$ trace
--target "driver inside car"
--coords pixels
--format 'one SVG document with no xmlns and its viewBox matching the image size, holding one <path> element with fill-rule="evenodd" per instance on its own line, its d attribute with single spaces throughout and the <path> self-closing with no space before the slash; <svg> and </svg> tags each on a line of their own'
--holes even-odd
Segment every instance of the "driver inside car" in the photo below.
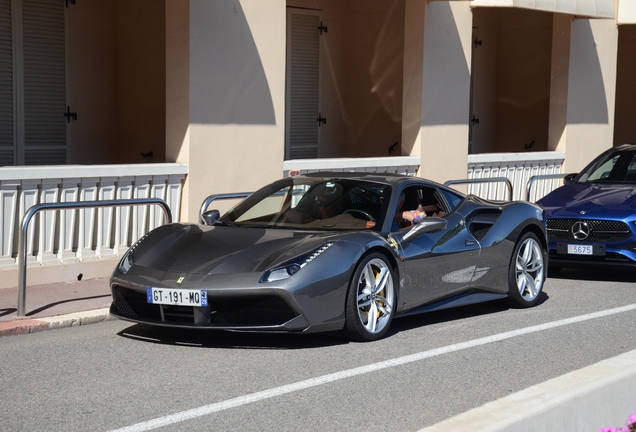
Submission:
<svg viewBox="0 0 636 432">
<path fill-rule="evenodd" d="M 436 204 L 426 206 L 419 204 L 415 210 L 404 210 L 405 197 L 405 193 L 401 191 L 398 201 L 394 218 L 393 231 L 409 228 L 418 223 L 424 218 L 428 217 L 427 212 L 432 212 L 431 217 L 443 217 L 446 213 Z"/>
<path fill-rule="evenodd" d="M 351 213 L 352 209 L 346 211 L 346 206 L 349 202 L 349 197 L 341 183 L 329 181 L 317 185 L 307 193 L 295 209 L 291 209 L 285 213 L 286 220 L 292 223 L 303 224 L 309 227 L 320 227 L 331 226 L 343 228 L 364 228 L 368 229 L 375 226 L 375 221 L 358 218 Z"/>
</svg>

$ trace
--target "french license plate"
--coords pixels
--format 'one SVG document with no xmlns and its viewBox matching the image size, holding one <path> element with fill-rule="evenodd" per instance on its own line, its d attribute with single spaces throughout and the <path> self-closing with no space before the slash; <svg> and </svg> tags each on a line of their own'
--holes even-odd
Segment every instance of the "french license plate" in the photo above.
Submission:
<svg viewBox="0 0 636 432">
<path fill-rule="evenodd" d="M 593 255 L 593 246 L 591 245 L 576 245 L 568 244 L 567 247 L 568 254 L 585 255 Z"/>
<path fill-rule="evenodd" d="M 147 287 L 147 302 L 154 304 L 179 305 L 182 306 L 196 306 L 200 307 L 204 306 L 208 306 L 207 292 L 204 290 L 196 290 L 174 289 L 161 288 Z"/>
</svg>

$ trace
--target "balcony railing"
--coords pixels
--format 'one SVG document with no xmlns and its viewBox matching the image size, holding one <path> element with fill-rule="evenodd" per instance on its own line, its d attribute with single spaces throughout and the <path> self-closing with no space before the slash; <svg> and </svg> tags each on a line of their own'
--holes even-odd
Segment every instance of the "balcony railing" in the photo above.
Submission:
<svg viewBox="0 0 636 432">
<path fill-rule="evenodd" d="M 176 221 L 180 212 L 182 183 L 188 172 L 187 164 L 164 164 L 18 167 L 0 167 L 0 270 L 17 268 L 17 258 L 20 221 L 27 210 L 34 205 L 44 203 L 143 198 L 161 198 L 168 203 Z M 38 215 L 29 228 L 26 247 L 28 265 L 62 264 L 119 257 L 133 242 L 150 230 L 161 224 L 161 216 L 156 208 L 149 206 L 131 208 L 110 208 L 67 210 L 48 212 Z M 524 200 L 529 179 L 534 175 L 560 174 L 565 154 L 557 152 L 533 152 L 468 155 L 467 179 L 507 177 L 513 185 L 513 200 Z M 321 171 L 385 172 L 415 175 L 420 165 L 420 157 L 397 156 L 391 157 L 294 160 L 283 162 L 284 176 L 290 169 L 297 168 L 303 173 Z M 486 183 L 468 186 L 470 192 L 489 199 L 506 199 L 508 192 L 503 184 Z M 533 186 L 530 201 L 534 201 L 559 186 L 561 179 L 541 179 Z"/>
<path fill-rule="evenodd" d="M 291 169 L 299 169 L 301 174 L 312 172 L 326 171 L 343 172 L 384 172 L 405 174 L 414 176 L 419 168 L 420 162 L 420 157 L 402 156 L 394 157 L 347 158 L 300 159 L 290 160 L 284 162 L 284 177 L 288 174 Z"/>
<path fill-rule="evenodd" d="M 468 155 L 467 179 L 487 179 L 505 177 L 509 179 L 513 186 L 512 200 L 525 200 L 527 196 L 527 186 L 530 178 L 537 175 L 560 174 L 565 155 L 563 152 L 528 152 L 524 153 L 496 153 L 472 155 Z M 300 170 L 301 174 L 322 171 L 384 172 L 398 173 L 410 175 L 416 174 L 420 164 L 420 157 L 399 156 L 395 157 L 314 159 L 294 160 L 284 161 L 284 176 L 292 169 L 296 168 Z M 468 186 L 468 192 L 487 199 L 505 200 L 510 198 L 507 185 L 502 182 L 497 183 L 487 182 Z M 533 186 L 529 200 L 534 202 L 560 185 L 561 178 L 539 179 Z"/>
<path fill-rule="evenodd" d="M 20 223 L 27 210 L 36 204 L 142 198 L 161 198 L 170 206 L 174 219 L 178 218 L 180 208 L 182 183 L 188 171 L 187 165 L 166 163 L 162 164 L 117 165 L 76 165 L 29 167 L 0 167 L 0 215 L 1 219 L 0 244 L 0 269 L 16 268 Z M 27 265 L 61 264 L 119 257 L 131 244 L 150 230 L 160 225 L 162 217 L 161 211 L 152 205 L 132 208 L 110 208 L 61 210 L 39 214 L 29 228 L 26 241 Z"/>
<path fill-rule="evenodd" d="M 564 152 L 527 152 L 523 153 L 497 153 L 468 155 L 468 179 L 503 177 L 507 177 L 513 184 L 512 200 L 526 200 L 527 185 L 531 177 L 538 175 L 560 174 L 565 156 Z M 468 191 L 483 198 L 501 200 L 507 199 L 507 191 L 504 184 L 483 183 L 469 186 Z M 528 201 L 535 202 L 542 197 L 560 185 L 561 178 L 539 179 L 532 189 L 531 195 L 528 197 Z"/>
</svg>

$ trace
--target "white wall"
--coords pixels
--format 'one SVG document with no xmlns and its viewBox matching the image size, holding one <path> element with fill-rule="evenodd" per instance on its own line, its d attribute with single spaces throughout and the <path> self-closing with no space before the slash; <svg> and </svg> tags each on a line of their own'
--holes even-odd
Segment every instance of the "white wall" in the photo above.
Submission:
<svg viewBox="0 0 636 432">
<path fill-rule="evenodd" d="M 553 21 L 552 42 L 550 94 L 550 113 L 548 135 L 548 150 L 553 151 L 564 151 L 565 147 L 564 134 L 567 121 L 568 85 L 570 62 L 571 30 L 573 18 L 571 15 L 563 14 L 554 14 Z"/>
<path fill-rule="evenodd" d="M 590 162 L 593 158 L 604 150 L 612 146 L 613 136 L 615 104 L 618 28 L 614 20 L 599 20 L 575 19 L 572 25 L 568 90 L 568 101 L 567 124 L 564 132 L 566 157 L 565 164 L 565 172 L 577 172 Z"/>
<path fill-rule="evenodd" d="M 468 127 L 471 51 L 472 15 L 468 2 L 431 2 L 426 4 L 424 35 L 424 44 L 421 127 L 412 155 L 421 155 L 421 163 L 419 176 L 442 182 L 453 178 L 465 178 L 468 152 Z"/>
<path fill-rule="evenodd" d="M 613 143 L 616 145 L 629 142 L 636 142 L 636 121 L 634 121 L 634 102 L 636 99 L 636 81 L 634 78 L 636 75 L 636 25 L 620 25 L 619 30 L 616 95 L 616 107 L 614 137 Z"/>
<path fill-rule="evenodd" d="M 187 213 L 186 218 L 190 221 L 197 221 L 199 207 L 206 196 L 213 193 L 251 191 L 267 182 L 280 178 L 283 169 L 284 147 L 285 43 L 285 27 L 286 13 L 284 0 L 243 0 L 239 2 L 222 2 L 203 0 L 191 0 L 189 19 L 190 74 L 189 105 L 190 120 L 189 135 L 189 153 L 186 161 L 189 165 Z"/>
</svg>

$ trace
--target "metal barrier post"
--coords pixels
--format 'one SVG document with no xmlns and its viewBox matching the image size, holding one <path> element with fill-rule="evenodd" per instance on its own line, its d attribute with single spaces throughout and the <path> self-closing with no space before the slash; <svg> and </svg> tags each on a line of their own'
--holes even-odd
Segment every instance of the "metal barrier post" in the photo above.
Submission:
<svg viewBox="0 0 636 432">
<path fill-rule="evenodd" d="M 554 174 L 536 175 L 529 178 L 526 190 L 526 201 L 530 201 L 531 188 L 533 184 L 536 180 L 543 179 L 552 179 L 563 178 L 569 175 L 569 174 L 565 173 L 567 174 Z"/>
<path fill-rule="evenodd" d="M 39 211 L 88 208 L 129 206 L 142 205 L 160 205 L 164 212 L 166 223 L 172 223 L 172 216 L 171 211 L 168 205 L 164 200 L 157 198 L 146 198 L 144 199 L 112 200 L 53 203 L 45 203 L 37 204 L 29 208 L 22 218 L 21 232 L 19 237 L 18 248 L 18 267 L 19 273 L 18 290 L 17 313 L 17 317 L 25 317 L 25 312 L 26 294 L 27 254 L 26 247 L 28 226 L 33 216 Z"/>
<path fill-rule="evenodd" d="M 243 198 L 247 197 L 253 193 L 251 192 L 243 192 L 239 193 L 235 193 L 217 194 L 206 197 L 201 206 L 199 213 L 200 218 L 200 223 L 206 224 L 203 218 L 203 214 L 207 209 L 211 202 L 217 199 L 228 199 Z"/>
<path fill-rule="evenodd" d="M 494 178 L 473 179 L 451 180 L 444 183 L 445 187 L 454 184 L 465 184 L 488 183 L 496 183 L 501 182 L 505 183 L 508 189 L 509 195 L 509 200 L 512 200 L 513 194 L 513 186 L 511 182 L 508 178 L 504 177 L 492 177 Z"/>
</svg>

